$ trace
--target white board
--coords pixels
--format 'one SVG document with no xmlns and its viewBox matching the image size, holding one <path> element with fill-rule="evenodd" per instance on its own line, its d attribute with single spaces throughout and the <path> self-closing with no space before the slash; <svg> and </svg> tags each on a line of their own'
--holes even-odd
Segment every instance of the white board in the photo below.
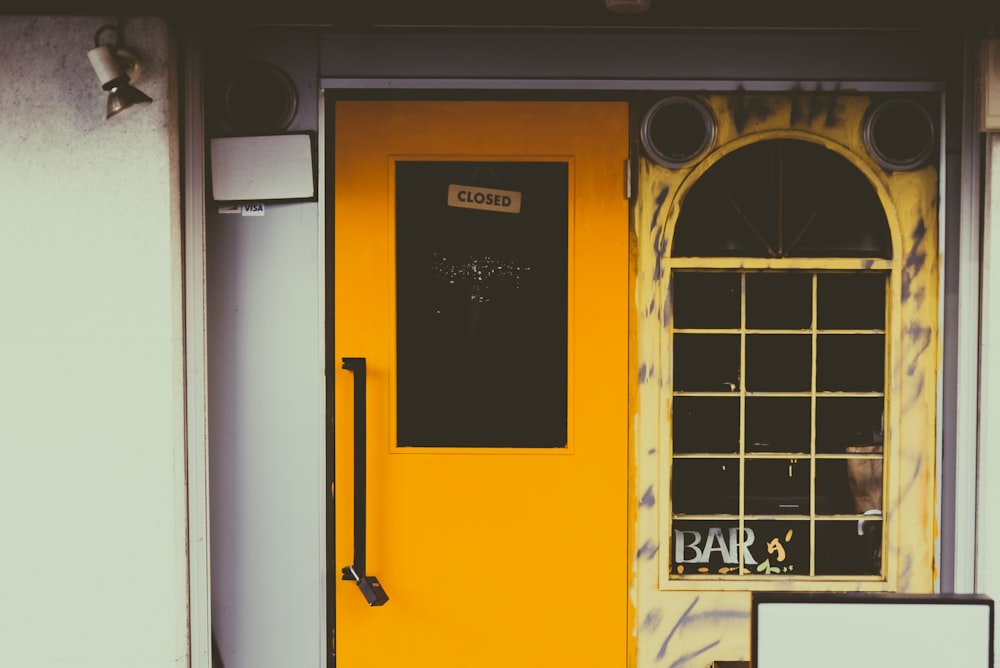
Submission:
<svg viewBox="0 0 1000 668">
<path fill-rule="evenodd" d="M 755 594 L 753 600 L 753 668 L 884 668 L 942 668 L 948 666 L 967 668 L 993 668 L 993 601 L 986 596 L 933 596 L 830 594 L 821 595 Z"/>
<path fill-rule="evenodd" d="M 279 135 L 214 138 L 210 140 L 211 185 L 212 196 L 215 201 L 240 201 L 307 200 L 316 196 L 312 139 L 308 133 Z"/>
</svg>

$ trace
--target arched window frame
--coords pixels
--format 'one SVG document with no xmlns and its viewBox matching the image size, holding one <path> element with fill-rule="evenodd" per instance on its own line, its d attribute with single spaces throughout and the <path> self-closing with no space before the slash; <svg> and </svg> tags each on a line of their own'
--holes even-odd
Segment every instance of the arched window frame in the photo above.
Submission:
<svg viewBox="0 0 1000 668">
<path fill-rule="evenodd" d="M 717 144 L 699 162 L 674 171 L 641 161 L 639 181 L 644 189 L 636 206 L 637 266 L 637 360 L 639 420 L 636 427 L 637 512 L 636 517 L 637 570 L 640 581 L 653 575 L 642 556 L 656 540 L 656 576 L 661 590 L 688 589 L 731 590 L 793 589 L 824 590 L 843 588 L 894 591 L 923 591 L 932 586 L 934 567 L 934 458 L 937 429 L 936 422 L 938 338 L 937 333 L 937 174 L 935 165 L 907 172 L 887 172 L 865 153 L 860 129 L 848 123 L 832 130 L 819 122 L 805 128 L 790 128 L 779 113 L 772 120 L 763 117 L 741 128 L 722 123 Z M 886 525 L 884 567 L 882 576 L 756 576 L 711 574 L 678 578 L 670 572 L 671 503 L 670 496 L 671 466 L 672 327 L 669 280 L 676 269 L 756 270 L 818 269 L 842 271 L 887 271 L 884 485 Z M 892 249 L 892 259 L 854 258 L 674 258 L 671 253 L 676 221 L 685 195 L 697 180 L 728 154 L 753 143 L 773 139 L 799 139 L 831 149 L 854 165 L 872 184 L 886 212 Z M 860 118 L 870 100 L 860 95 L 843 100 L 847 118 Z M 709 101 L 718 117 L 725 118 L 731 100 L 718 95 Z M 641 408 L 653 400 L 657 406 L 655 426 Z M 646 462 L 655 456 L 659 462 L 655 479 L 646 473 Z M 775 106 L 795 103 L 775 95 Z"/>
</svg>

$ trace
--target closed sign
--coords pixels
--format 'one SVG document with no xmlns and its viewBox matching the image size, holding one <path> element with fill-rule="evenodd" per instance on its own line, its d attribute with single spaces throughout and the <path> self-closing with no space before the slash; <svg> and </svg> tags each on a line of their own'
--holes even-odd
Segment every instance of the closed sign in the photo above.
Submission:
<svg viewBox="0 0 1000 668">
<path fill-rule="evenodd" d="M 521 204 L 521 192 L 483 188 L 470 186 L 451 184 L 448 190 L 448 205 L 454 207 L 496 211 L 516 214 L 520 212 Z"/>
</svg>

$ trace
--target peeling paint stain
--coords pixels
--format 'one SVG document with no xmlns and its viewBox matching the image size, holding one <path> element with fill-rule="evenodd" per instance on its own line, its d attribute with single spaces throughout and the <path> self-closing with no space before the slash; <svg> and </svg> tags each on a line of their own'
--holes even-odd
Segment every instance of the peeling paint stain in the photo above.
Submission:
<svg viewBox="0 0 1000 668">
<path fill-rule="evenodd" d="M 717 640 L 693 652 L 691 652 L 680 657 L 670 664 L 670 668 L 680 668 L 686 664 L 690 660 L 706 652 L 719 644 L 722 640 Z"/>
<path fill-rule="evenodd" d="M 899 590 L 905 592 L 909 590 L 909 583 L 912 565 L 912 559 L 907 554 L 902 561 L 899 577 L 899 584 L 900 582 Z"/>
<path fill-rule="evenodd" d="M 839 85 L 831 92 L 823 92 L 817 83 L 815 91 L 805 91 L 797 85 L 793 92 L 790 106 L 789 123 L 793 127 L 799 125 L 813 125 L 817 119 L 822 117 L 824 126 L 829 129 L 843 124 L 844 120 L 840 115 L 844 110 L 838 99 Z"/>
<path fill-rule="evenodd" d="M 666 253 L 668 243 L 664 237 L 664 229 L 659 226 L 656 230 L 653 242 L 653 250 L 656 258 L 653 269 L 653 274 L 652 279 L 654 283 L 659 281 L 662 277 L 662 269 L 663 259 Z"/>
<path fill-rule="evenodd" d="M 691 614 L 701 599 L 700 595 L 695 598 L 679 617 L 660 646 L 655 658 L 657 662 L 663 661 L 667 656 L 670 645 L 676 634 L 681 628 L 695 624 L 710 623 L 716 633 L 720 632 L 716 624 L 720 621 L 730 619 L 744 620 L 749 617 L 749 612 L 734 610 L 709 610 L 705 612 Z M 717 636 L 715 639 L 699 644 L 695 648 L 680 655 L 668 664 L 672 668 L 679 668 L 688 662 L 720 644 L 723 640 Z"/>
<path fill-rule="evenodd" d="M 772 107 L 759 97 L 747 95 L 745 90 L 741 87 L 737 92 L 728 96 L 728 109 L 737 132 L 741 134 L 752 119 L 762 121 L 768 119 L 772 114 Z"/>
<path fill-rule="evenodd" d="M 642 627 L 643 631 L 648 632 L 656 631 L 663 619 L 663 614 L 661 608 L 655 608 L 649 611 L 648 611 L 642 623 Z"/>
<path fill-rule="evenodd" d="M 639 383 L 641 384 L 645 383 L 648 377 L 647 374 L 647 368 L 645 362 L 639 366 L 637 377 Z"/>
<path fill-rule="evenodd" d="M 659 549 L 658 545 L 651 539 L 649 539 L 640 547 L 636 554 L 637 558 L 641 559 L 650 560 L 654 559 Z"/>
<path fill-rule="evenodd" d="M 900 492 L 901 499 L 907 497 L 920 481 L 922 477 L 923 469 L 923 462 L 922 458 L 918 458 L 912 463 L 913 467 L 912 475 L 905 481 Z"/>
<path fill-rule="evenodd" d="M 650 230 L 655 228 L 660 217 L 661 210 L 670 192 L 669 186 L 665 186 L 655 198 L 655 207 L 650 222 Z"/>
<path fill-rule="evenodd" d="M 732 633 L 736 628 L 723 628 L 728 623 L 746 624 L 750 616 L 749 608 L 711 607 L 719 603 L 718 599 L 703 606 L 699 612 L 694 612 L 696 605 L 705 601 L 697 595 L 690 605 L 682 613 L 661 645 L 656 656 L 657 663 L 667 657 L 672 643 L 680 639 L 679 630 L 686 629 L 684 634 L 692 634 L 686 646 L 680 649 L 682 653 L 669 664 L 672 667 L 684 666 L 692 659 L 721 644 L 727 633 Z M 696 638 L 692 644 L 691 638 Z"/>
<path fill-rule="evenodd" d="M 655 507 L 655 497 L 653 489 L 653 486 L 649 486 L 643 495 L 639 502 L 639 507 Z"/>
<path fill-rule="evenodd" d="M 926 254 L 917 247 L 915 247 L 907 258 L 903 271 L 902 282 L 902 297 L 904 302 L 912 298 L 911 289 L 911 285 L 915 278 L 919 273 L 926 259 Z"/>
<path fill-rule="evenodd" d="M 921 406 L 923 397 L 924 380 L 921 375 L 914 375 L 911 380 L 908 389 L 904 398 L 904 412 L 919 410 Z"/>
<path fill-rule="evenodd" d="M 669 645 L 674 635 L 683 624 L 687 616 L 700 600 L 700 596 L 696 596 L 690 604 L 684 611 L 675 623 L 661 645 L 656 655 L 657 662 L 661 660 L 665 657 Z"/>
<path fill-rule="evenodd" d="M 927 232 L 924 220 L 921 216 L 912 234 L 912 246 L 905 260 L 902 278 L 902 298 L 904 302 L 911 298 L 911 283 L 921 272 L 926 262 L 927 254 L 922 244 Z"/>
<path fill-rule="evenodd" d="M 914 230 L 911 237 L 913 246 L 915 247 L 920 245 L 926 237 L 927 229 L 926 223 L 923 217 L 920 217 Z"/>
<path fill-rule="evenodd" d="M 662 323 L 664 327 L 668 327 L 670 322 L 672 319 L 672 313 L 673 309 L 671 308 L 673 287 L 673 275 L 668 280 L 665 293 L 663 308 L 661 312 L 662 318 Z"/>
<path fill-rule="evenodd" d="M 922 326 L 915 322 L 910 322 L 905 328 L 905 332 L 916 349 L 911 353 L 912 358 L 906 369 L 906 376 L 914 376 L 918 371 L 921 358 L 930 346 L 932 338 L 932 332 L 930 327 Z"/>
</svg>

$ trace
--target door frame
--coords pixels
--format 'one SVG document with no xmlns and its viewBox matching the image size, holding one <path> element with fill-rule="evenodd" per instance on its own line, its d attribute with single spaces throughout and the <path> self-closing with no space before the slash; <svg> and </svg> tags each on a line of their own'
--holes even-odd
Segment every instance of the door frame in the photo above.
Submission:
<svg viewBox="0 0 1000 668">
<path fill-rule="evenodd" d="M 733 90 L 734 82 L 714 80 L 663 80 L 645 83 L 642 89 L 631 88 L 636 82 L 595 80 L 587 81 L 545 81 L 551 88 L 545 95 L 537 92 L 540 82 L 536 80 L 509 80 L 498 84 L 493 80 L 395 79 L 367 79 L 324 78 L 320 86 L 325 97 L 334 99 L 397 100 L 575 100 L 621 100 L 630 104 L 632 147 L 632 178 L 636 178 L 634 152 L 643 150 L 635 144 L 642 103 L 675 92 Z M 955 395 L 973 390 L 975 383 L 962 383 L 961 378 L 970 378 L 960 372 L 955 379 L 944 379 L 938 384 L 939 424 L 951 423 L 953 431 L 939 427 L 937 438 L 937 470 L 939 495 L 936 525 L 944 530 L 944 539 L 935 546 L 935 561 L 943 566 L 937 571 L 935 589 L 942 591 L 972 591 L 971 587 L 960 586 L 975 570 L 975 560 L 961 550 L 963 522 L 949 522 L 950 518 L 975 517 L 975 499 L 961 497 L 961 490 L 976 490 L 975 472 L 970 469 L 970 448 L 957 446 L 959 442 L 975 441 L 975 434 L 968 431 L 969 410 L 961 411 Z M 957 235 L 950 221 L 960 218 L 963 230 L 975 225 L 976 218 L 967 207 L 976 206 L 966 198 L 961 202 L 948 198 L 948 184 L 956 181 L 955 167 L 942 160 L 940 165 L 941 235 L 939 246 L 945 271 L 941 271 L 939 288 L 944 313 L 945 281 L 955 281 L 958 273 L 958 240 L 962 243 L 962 253 L 968 253 L 971 242 L 968 234 Z M 879 93 L 938 93 L 942 95 L 941 126 L 948 127 L 946 89 L 945 83 L 934 81 L 870 81 L 849 83 L 860 92 Z M 966 351 L 977 341 L 978 310 L 955 306 L 957 318 L 941 318 L 941 341 L 955 341 L 958 331 Z M 790 81 L 768 80 L 740 84 L 747 93 L 788 93 L 796 90 L 798 84 Z M 943 351 L 946 368 L 975 369 L 974 362 L 958 357 L 958 344 Z M 634 436 L 629 428 L 629 477 L 634 477 Z M 634 509 L 629 507 L 629 548 L 634 551 Z M 634 416 L 635 402 L 634 389 L 630 387 L 629 412 Z M 635 269 L 634 260 L 630 264 L 630 289 L 634 289 Z M 963 290 L 970 291 L 969 272 L 963 272 Z M 946 132 L 939 138 L 941 155 L 945 155 Z M 956 387 L 951 403 L 946 400 L 947 387 Z M 630 347 L 633 343 L 635 322 L 630 321 Z M 630 349 L 629 365 L 635 367 L 635 351 Z M 332 224 L 332 212 L 326 212 L 327 224 Z M 954 433 L 957 438 L 949 443 L 949 433 Z M 330 569 L 327 577 L 340 577 Z M 817 85 L 817 90 L 837 91 Z M 966 162 L 974 159 L 964 152 Z M 335 360 L 327 360 L 329 369 Z"/>
<path fill-rule="evenodd" d="M 459 37 L 473 59 L 455 63 L 446 52 L 429 59 L 424 44 L 395 44 L 391 35 L 340 35 L 323 33 L 319 72 L 319 187 L 322 194 L 325 182 L 323 99 L 328 96 L 499 98 L 548 98 L 553 90 L 576 98 L 607 95 L 628 96 L 651 92 L 699 89 L 787 91 L 803 84 L 800 72 L 807 71 L 811 82 L 821 79 L 831 85 L 846 85 L 857 71 L 857 64 L 832 63 L 826 54 L 831 45 L 812 48 L 813 41 L 804 39 L 807 54 L 801 62 L 774 61 L 773 49 L 764 54 L 752 45 L 769 45 L 770 36 L 751 32 L 728 36 L 688 34 L 679 41 L 711 56 L 696 80 L 670 64 L 674 59 L 642 60 L 650 48 L 677 43 L 677 35 L 631 35 L 624 38 L 593 38 L 592 43 L 617 43 L 621 50 L 600 49 L 611 54 L 610 74 L 600 79 L 589 78 L 599 69 L 590 56 L 577 60 L 573 70 L 547 80 L 531 78 L 529 64 L 485 77 L 498 54 L 511 55 L 509 36 Z M 916 49 L 905 50 L 914 59 L 896 58 L 892 64 L 864 59 L 871 76 L 855 83 L 865 92 L 919 92 L 946 88 L 951 99 L 964 98 L 960 113 L 949 112 L 946 125 L 960 129 L 960 139 L 949 148 L 961 155 L 942 164 L 943 282 L 941 295 L 962 295 L 943 299 L 942 334 L 946 344 L 943 367 L 955 370 L 942 380 L 939 445 L 941 467 L 938 522 L 941 528 L 939 588 L 943 591 L 969 591 L 975 580 L 975 560 L 971 548 L 977 541 L 975 521 L 976 462 L 978 449 L 974 398 L 979 391 L 976 356 L 957 352 L 978 350 L 980 320 L 977 306 L 984 289 L 978 282 L 979 250 L 980 137 L 977 130 L 976 43 L 966 38 L 961 66 L 971 73 L 962 77 L 940 71 L 940 61 Z M 188 129 L 183 138 L 185 230 L 181 252 L 185 271 L 185 364 L 188 506 L 191 665 L 209 665 L 210 609 L 208 425 L 210 410 L 205 389 L 208 342 L 205 288 L 207 266 L 213 262 L 205 244 L 207 215 L 201 203 L 211 206 L 205 181 L 206 172 L 202 70 L 206 37 L 193 29 L 184 36 L 184 112 Z M 367 62 L 343 57 L 360 52 L 381 53 L 379 63 L 393 61 L 384 54 L 410 50 L 410 57 L 395 61 L 411 71 L 384 70 L 373 76 L 351 70 Z M 860 44 L 866 52 L 877 39 L 834 36 L 830 44 L 844 49 Z M 321 205 L 318 215 L 321 234 L 329 215 Z M 782 37 L 782 41 L 804 40 L 799 32 Z M 320 238 L 320 253 L 325 253 L 326 239 Z M 638 70 L 650 77 L 634 80 Z M 752 78 L 765 71 L 770 79 Z M 529 52 L 519 58 L 530 62 Z"/>
<path fill-rule="evenodd" d="M 333 96 L 324 90 L 320 121 L 323 132 L 321 160 L 323 165 L 330 167 L 322 178 L 324 185 L 320 192 L 324 229 L 327 282 L 324 289 L 326 301 L 326 398 L 327 413 L 326 428 L 328 434 L 326 468 L 328 489 L 333 489 L 336 434 L 333 418 L 336 410 L 335 373 L 340 373 L 340 361 L 334 356 L 335 316 L 333 282 L 335 277 L 332 259 L 335 251 L 333 227 L 336 223 L 334 219 L 335 184 L 333 144 L 336 130 L 329 126 L 328 119 L 335 118 L 335 109 L 327 113 L 328 105 L 334 105 L 333 100 L 371 100 L 371 96 Z M 394 96 L 389 97 L 375 96 L 376 101 L 393 102 L 512 102 L 564 102 L 585 104 L 591 102 L 616 102 L 626 106 L 626 114 L 632 113 L 622 96 L 584 95 L 540 99 L 535 96 L 492 96 L 471 100 L 466 95 L 444 99 L 421 96 Z M 326 561 L 327 626 L 331 634 L 331 649 L 336 635 L 336 581 L 341 579 L 341 564 L 334 561 L 336 533 L 335 526 L 335 500 L 332 493 L 326 497 L 326 541 L 328 557 Z M 629 568 L 626 555 L 631 551 L 632 531 L 631 517 L 623 516 L 628 532 L 621 559 L 621 603 L 623 630 L 622 646 L 629 657 L 633 655 L 633 640 L 627 632 L 633 626 L 631 606 L 628 601 Z M 624 476 L 620 482 L 623 509 L 631 513 L 629 498 L 628 481 L 632 465 L 631 424 L 626 435 L 623 430 Z M 528 448 L 522 453 L 510 456 L 536 456 L 561 458 L 572 454 L 575 444 L 567 448 Z M 620 379 L 624 388 L 634 373 L 634 359 L 630 328 L 627 335 L 629 347 L 626 367 L 621 368 L 627 375 Z M 624 239 L 631 237 L 631 201 L 624 203 L 625 215 L 620 222 Z M 459 457 L 498 456 L 498 448 L 484 448 L 480 453 L 475 449 L 447 455 Z M 624 415 L 619 416 L 625 421 L 632 416 L 632 398 L 630 393 Z M 631 290 L 632 258 L 627 259 L 628 289 Z M 622 295 L 622 309 L 629 309 L 627 295 Z M 427 448 L 428 452 L 440 454 L 440 448 Z M 568 418 L 572 416 L 573 410 L 571 402 Z M 631 242 L 626 240 L 623 245 L 627 248 Z M 632 134 L 630 117 L 628 133 Z M 572 387 L 569 395 L 572 403 Z M 625 198 L 624 184 L 622 194 Z"/>
</svg>

